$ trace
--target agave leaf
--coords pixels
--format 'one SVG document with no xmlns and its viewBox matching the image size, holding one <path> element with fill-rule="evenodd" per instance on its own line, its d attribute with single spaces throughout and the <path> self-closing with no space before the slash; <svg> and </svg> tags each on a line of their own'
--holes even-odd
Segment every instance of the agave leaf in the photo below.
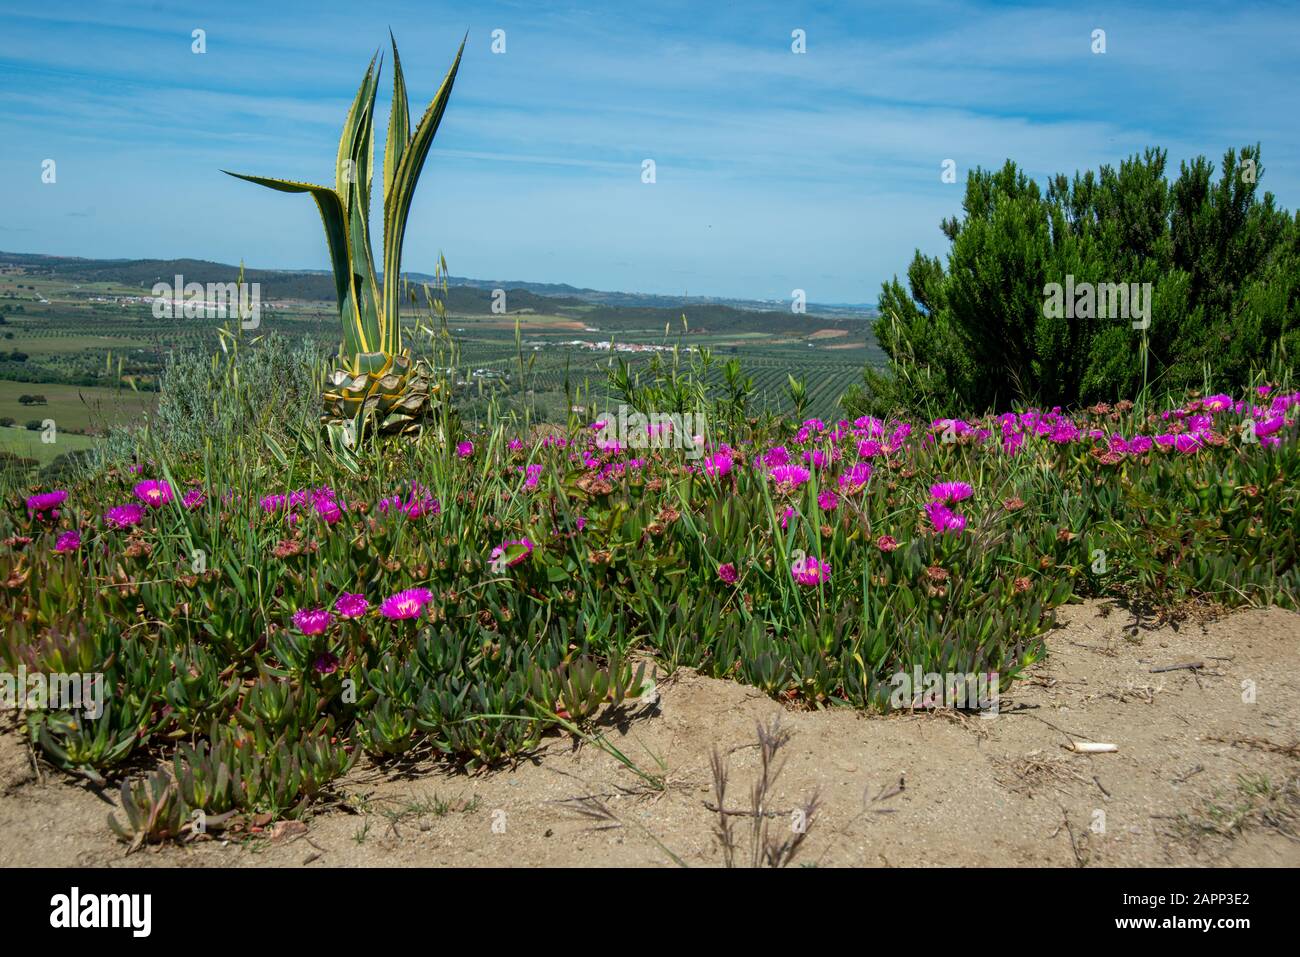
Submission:
<svg viewBox="0 0 1300 957">
<path fill-rule="evenodd" d="M 328 187 L 296 181 L 237 173 L 223 170 L 228 175 L 279 191 L 291 193 L 310 192 L 317 205 L 325 230 L 336 287 L 340 314 L 344 319 L 344 353 L 350 356 L 369 350 L 369 345 L 360 338 L 363 328 L 353 292 L 353 276 L 348 235 L 348 219 L 345 214 L 343 202 L 338 193 Z"/>
<path fill-rule="evenodd" d="M 390 193 L 384 197 L 384 296 L 388 309 L 385 319 L 383 348 L 392 353 L 400 352 L 399 285 L 403 239 L 415 187 L 432 142 L 446 108 L 461 60 L 466 40 L 462 40 L 454 62 L 416 128 L 395 170 Z"/>
<path fill-rule="evenodd" d="M 385 208 L 392 189 L 392 184 L 397 168 L 410 140 L 410 122 L 407 92 L 396 43 L 390 29 L 390 38 L 393 54 L 393 94 L 385 149 L 384 172 L 384 195 Z M 385 216 L 385 229 L 387 224 Z"/>
<path fill-rule="evenodd" d="M 346 201 L 352 187 L 366 180 L 367 165 L 365 161 L 367 153 L 363 150 L 370 128 L 378 76 L 376 66 L 377 52 L 372 58 L 347 115 L 342 130 L 336 160 L 336 193 Z"/>
</svg>

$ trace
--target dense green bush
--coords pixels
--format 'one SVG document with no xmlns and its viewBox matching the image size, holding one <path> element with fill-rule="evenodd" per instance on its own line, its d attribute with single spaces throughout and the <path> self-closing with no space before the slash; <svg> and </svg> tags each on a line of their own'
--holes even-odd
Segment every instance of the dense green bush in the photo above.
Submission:
<svg viewBox="0 0 1300 957">
<path fill-rule="evenodd" d="M 1148 384 L 1176 393 L 1192 385 L 1232 390 L 1246 386 L 1253 368 L 1287 369 L 1300 344 L 1300 219 L 1275 207 L 1272 194 L 1256 195 L 1262 168 L 1258 146 L 1226 152 L 1218 181 L 1204 156 L 1182 165 L 1176 181 L 1165 179 L 1166 152 L 1153 148 L 1112 168 L 1053 178 L 1045 193 L 1010 161 L 998 172 L 975 169 L 968 178 L 962 218 L 946 220 L 941 227 L 951 243 L 947 265 L 917 252 L 909 268 L 907 290 L 896 277 L 883 285 L 876 334 L 890 361 L 885 371 L 867 369 L 864 386 L 845 398 L 852 413 L 938 407 L 981 412 L 1023 401 L 1068 406 L 1135 396 Z M 1069 275 L 1075 285 L 1151 283 L 1147 329 L 1139 329 L 1141 318 L 1073 314 L 1056 315 L 1045 306 L 1048 283 L 1066 284 Z"/>
</svg>

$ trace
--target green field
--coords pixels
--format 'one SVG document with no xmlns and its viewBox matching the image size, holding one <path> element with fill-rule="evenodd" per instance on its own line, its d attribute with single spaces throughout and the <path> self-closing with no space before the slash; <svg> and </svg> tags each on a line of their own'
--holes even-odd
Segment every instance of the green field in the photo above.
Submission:
<svg viewBox="0 0 1300 957">
<path fill-rule="evenodd" d="M 34 460 L 40 465 L 46 465 L 60 455 L 94 447 L 98 440 L 92 437 L 68 433 L 54 432 L 55 441 L 48 443 L 42 442 L 42 431 L 31 431 L 20 427 L 0 428 L 0 452 L 6 452 L 20 457 Z"/>
<path fill-rule="evenodd" d="M 754 411 L 788 412 L 788 375 L 805 380 L 809 390 L 808 415 L 836 417 L 838 396 L 860 379 L 864 364 L 880 359 L 866 323 L 689 306 L 680 310 L 609 307 L 509 292 L 510 312 L 493 315 L 486 294 L 454 287 L 448 300 L 447 328 L 455 344 L 455 359 L 441 358 L 456 368 L 458 404 L 471 419 L 482 416 L 489 398 L 539 420 L 563 420 L 572 401 L 602 409 L 619 400 L 608 392 L 608 375 L 621 358 L 634 373 L 646 370 L 654 355 L 668 362 L 667 352 L 604 352 L 573 344 L 577 341 L 711 350 L 716 362 L 710 385 L 720 382 L 720 365 L 737 358 L 754 382 Z M 111 423 L 133 419 L 157 400 L 154 392 L 132 392 L 125 383 L 153 390 L 171 351 L 190 349 L 210 353 L 218 349 L 220 319 L 159 319 L 139 297 L 149 294 L 147 277 L 134 282 L 84 281 L 10 266 L 0 278 L 0 413 L 21 425 L 32 419 L 54 418 L 60 429 L 101 431 Z M 313 338 L 328 352 L 337 348 L 339 332 L 332 304 L 305 299 L 267 300 L 257 335 L 275 331 L 294 341 Z M 422 303 L 403 311 L 408 343 L 417 355 L 430 355 L 428 339 L 416 330 L 419 322 L 437 325 Z M 16 402 L 21 394 L 45 394 L 48 406 L 24 407 Z"/>
<path fill-rule="evenodd" d="M 102 431 L 111 425 L 137 420 L 142 411 L 153 407 L 157 397 L 154 393 L 135 392 L 128 388 L 117 389 L 49 383 L 31 383 L 0 380 L 0 417 L 11 417 L 20 427 L 30 420 L 53 419 L 59 432 Z M 21 405 L 18 400 L 23 394 L 44 396 L 48 401 L 43 405 Z"/>
</svg>

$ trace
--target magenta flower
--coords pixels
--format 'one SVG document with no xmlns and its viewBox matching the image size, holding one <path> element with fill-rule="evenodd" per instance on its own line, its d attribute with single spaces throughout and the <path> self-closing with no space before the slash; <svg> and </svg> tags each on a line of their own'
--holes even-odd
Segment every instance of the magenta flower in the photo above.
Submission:
<svg viewBox="0 0 1300 957">
<path fill-rule="evenodd" d="M 474 448 L 473 443 L 469 441 L 462 441 L 456 445 L 456 453 L 459 458 L 468 458 L 473 454 Z"/>
<path fill-rule="evenodd" d="M 329 612 L 323 609 L 303 609 L 294 613 L 293 620 L 295 625 L 303 635 L 312 636 L 323 634 L 328 627 L 332 618 Z"/>
<path fill-rule="evenodd" d="M 41 518 L 47 517 L 56 519 L 60 516 L 57 507 L 67 499 L 69 493 L 65 490 L 52 490 L 52 491 L 31 496 L 25 501 L 29 513 Z M 52 513 L 48 516 L 44 515 L 47 511 Z"/>
<path fill-rule="evenodd" d="M 381 603 L 380 612 L 384 617 L 394 620 L 403 620 L 418 617 L 424 609 L 433 599 L 432 593 L 426 589 L 418 588 L 401 591 L 387 598 Z"/>
<path fill-rule="evenodd" d="M 1256 437 L 1260 438 L 1272 435 L 1281 430 L 1285 422 L 1284 416 L 1278 415 L 1255 423 L 1254 428 L 1254 433 Z"/>
<path fill-rule="evenodd" d="M 139 500 L 151 508 L 159 508 L 172 500 L 173 494 L 172 488 L 167 482 L 159 480 L 146 480 L 136 484 L 133 489 L 134 493 Z"/>
<path fill-rule="evenodd" d="M 202 505 L 205 501 L 205 494 L 201 489 L 195 488 L 186 493 L 182 501 L 184 507 L 188 510 L 192 510 Z"/>
<path fill-rule="evenodd" d="M 524 561 L 532 552 L 534 545 L 529 539 L 525 538 L 518 540 L 507 540 L 490 552 L 490 559 L 494 564 L 506 556 L 510 548 L 516 546 L 523 546 L 523 551 L 512 559 L 507 559 L 504 564 L 508 567 L 513 567 Z"/>
<path fill-rule="evenodd" d="M 61 534 L 56 541 L 55 548 L 56 553 L 63 554 L 78 550 L 82 543 L 81 537 L 78 531 L 72 530 Z"/>
<path fill-rule="evenodd" d="M 925 511 L 935 531 L 940 533 L 959 532 L 966 528 L 966 516 L 955 513 L 940 501 L 934 501 L 925 505 Z"/>
<path fill-rule="evenodd" d="M 841 491 L 847 494 L 852 494 L 861 490 L 868 482 L 872 474 L 872 468 L 870 464 L 863 462 L 859 462 L 854 465 L 845 473 L 839 476 L 838 483 Z"/>
<path fill-rule="evenodd" d="M 948 504 L 957 502 L 969 498 L 973 495 L 973 488 L 966 482 L 942 482 L 931 486 L 930 491 L 931 496 L 934 501 Z"/>
<path fill-rule="evenodd" d="M 704 465 L 704 472 L 711 477 L 720 477 L 728 474 L 732 471 L 733 461 L 731 455 L 724 451 L 719 451 L 705 458 Z"/>
<path fill-rule="evenodd" d="M 805 586 L 814 586 L 830 580 L 831 569 L 829 563 L 820 561 L 816 558 L 810 556 L 800 560 L 796 560 L 791 568 L 792 577 L 798 583 Z"/>
<path fill-rule="evenodd" d="M 898 542 L 890 535 L 882 535 L 877 538 L 876 543 L 879 550 L 886 553 L 896 550 L 899 546 Z"/>
<path fill-rule="evenodd" d="M 318 516 L 330 525 L 337 523 L 343 515 L 343 509 L 335 499 L 332 490 L 324 489 L 313 496 L 313 507 Z"/>
<path fill-rule="evenodd" d="M 718 566 L 717 573 L 720 580 L 729 585 L 734 585 L 738 579 L 737 571 L 732 563 L 725 563 Z"/>
<path fill-rule="evenodd" d="M 829 489 L 822 489 L 818 495 L 818 504 L 820 509 L 824 511 L 833 511 L 838 507 L 839 499 L 835 492 Z"/>
<path fill-rule="evenodd" d="M 318 656 L 313 665 L 315 671 L 322 675 L 327 675 L 335 673 L 338 669 L 339 663 L 337 656 L 329 652 L 325 652 Z"/>
<path fill-rule="evenodd" d="M 107 523 L 113 528 L 124 529 L 137 525 L 142 521 L 145 513 L 143 506 L 133 503 L 112 507 L 104 516 Z"/>
<path fill-rule="evenodd" d="M 369 609 L 369 602 L 362 594 L 352 593 L 343 593 L 337 599 L 334 606 L 335 610 L 342 618 L 349 619 L 361 618 Z"/>
<path fill-rule="evenodd" d="M 769 473 L 770 478 L 780 487 L 792 489 L 808 481 L 810 477 L 810 472 L 802 467 L 794 465 L 780 465 L 772 468 Z"/>
</svg>

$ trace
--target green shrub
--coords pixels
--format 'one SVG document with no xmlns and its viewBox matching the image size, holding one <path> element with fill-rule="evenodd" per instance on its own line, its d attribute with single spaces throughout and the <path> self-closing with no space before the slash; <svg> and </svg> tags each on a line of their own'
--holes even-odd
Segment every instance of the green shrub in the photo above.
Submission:
<svg viewBox="0 0 1300 957">
<path fill-rule="evenodd" d="M 1244 387 L 1258 368 L 1286 369 L 1300 345 L 1300 219 L 1276 208 L 1272 194 L 1256 192 L 1263 169 L 1258 146 L 1226 152 L 1218 181 L 1204 156 L 1182 165 L 1175 181 L 1165 179 L 1166 152 L 1153 148 L 1112 168 L 1052 178 L 1045 193 L 1010 161 L 999 171 L 974 170 L 968 177 L 962 218 L 946 220 L 941 227 L 951 244 L 946 264 L 917 252 L 907 272 L 907 289 L 895 278 L 882 287 L 876 334 L 890 361 L 885 371 L 867 369 L 864 385 L 845 398 L 850 412 L 937 409 L 981 412 L 1025 401 L 1067 407 L 1134 396 L 1151 383 L 1177 395 L 1192 385 L 1231 391 Z M 1149 328 L 1135 329 L 1136 317 L 1100 317 L 1096 304 L 1089 315 L 1054 314 L 1046 305 L 1048 283 L 1066 284 L 1068 275 L 1075 285 L 1150 283 Z"/>
</svg>

